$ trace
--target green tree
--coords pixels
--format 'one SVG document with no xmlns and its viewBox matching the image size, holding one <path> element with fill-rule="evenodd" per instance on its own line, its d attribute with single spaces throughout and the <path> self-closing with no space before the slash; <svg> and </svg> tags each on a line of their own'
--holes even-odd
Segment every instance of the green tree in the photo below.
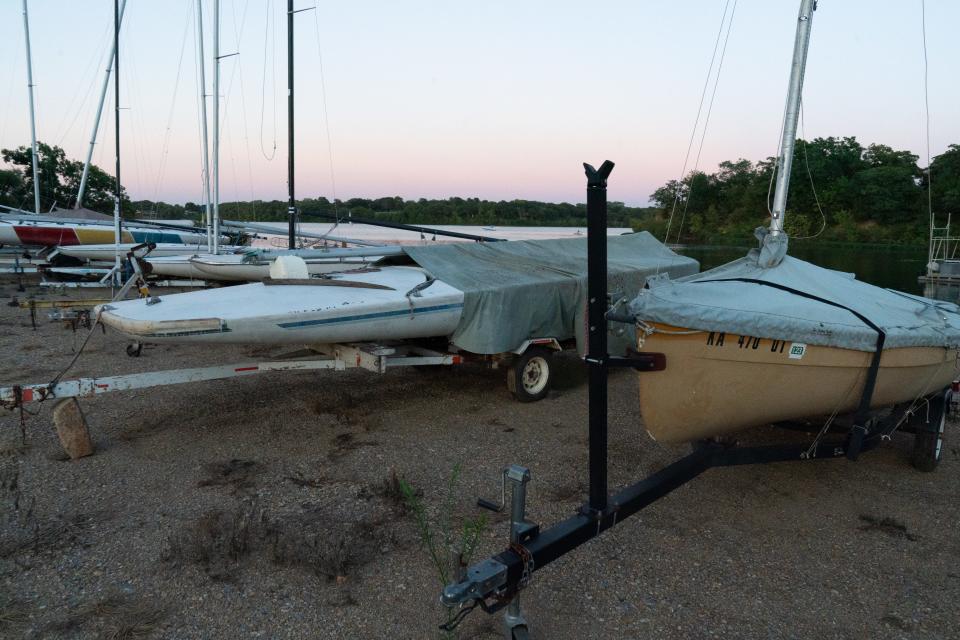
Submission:
<svg viewBox="0 0 960 640">
<path fill-rule="evenodd" d="M 83 163 L 69 160 L 62 148 L 38 141 L 38 180 L 42 210 L 47 210 L 56 205 L 62 208 L 70 208 L 75 204 L 83 169 Z M 96 166 L 91 164 L 87 182 L 84 204 L 87 208 L 104 213 L 112 212 L 114 204 L 114 178 Z M 3 160 L 13 166 L 13 171 L 20 173 L 24 194 L 33 194 L 34 180 L 31 147 L 21 146 L 14 149 L 0 149 Z M 121 206 L 123 214 L 132 214 L 134 210 L 123 188 L 121 190 Z M 9 206 L 24 206 L 32 209 L 31 205 L 23 202 L 24 196 L 19 201 Z"/>
<path fill-rule="evenodd" d="M 933 158 L 930 165 L 931 180 L 925 172 L 922 181 L 924 190 L 929 189 L 928 185 L 932 182 L 932 202 L 934 211 L 937 215 L 950 213 L 955 215 L 960 214 L 960 145 L 952 144 L 945 153 Z"/>
</svg>

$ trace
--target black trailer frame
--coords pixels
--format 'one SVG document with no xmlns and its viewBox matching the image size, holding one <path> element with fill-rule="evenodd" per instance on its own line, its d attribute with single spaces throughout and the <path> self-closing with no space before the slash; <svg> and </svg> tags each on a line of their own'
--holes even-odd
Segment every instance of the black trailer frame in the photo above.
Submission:
<svg viewBox="0 0 960 640">
<path fill-rule="evenodd" d="M 499 506 L 480 499 L 478 506 L 498 510 L 505 508 L 506 483 L 512 484 L 511 544 L 504 551 L 465 570 L 458 581 L 444 588 L 441 603 L 461 610 L 445 630 L 456 626 L 469 612 L 478 607 L 489 613 L 508 607 L 505 617 L 507 638 L 528 638 L 528 627 L 519 605 L 519 592 L 528 585 L 533 573 L 699 476 L 710 468 L 844 457 L 855 460 L 860 453 L 871 450 L 897 430 L 916 433 L 914 464 L 922 470 L 933 471 L 940 454 L 944 421 L 950 403 L 949 390 L 927 397 L 925 421 L 913 416 L 917 405 L 899 405 L 884 416 L 867 412 L 879 358 L 874 358 L 858 411 L 854 414 L 851 427 L 844 436 L 825 439 L 823 430 L 812 443 L 741 447 L 712 441 L 696 443 L 692 452 L 653 474 L 611 496 L 608 491 L 607 460 L 608 451 L 607 396 L 607 375 L 611 367 L 629 367 L 641 372 L 663 370 L 667 365 L 664 354 L 634 353 L 624 358 L 607 354 L 607 321 L 634 322 L 609 310 L 606 266 L 607 180 L 615 164 L 608 160 L 597 169 L 584 163 L 587 179 L 588 249 L 588 296 L 587 323 L 589 347 L 585 360 L 589 367 L 589 499 L 573 516 L 544 530 L 525 519 L 525 494 L 530 471 L 514 464 L 503 471 L 504 495 Z M 882 347 L 882 334 L 879 330 L 877 354 Z"/>
</svg>

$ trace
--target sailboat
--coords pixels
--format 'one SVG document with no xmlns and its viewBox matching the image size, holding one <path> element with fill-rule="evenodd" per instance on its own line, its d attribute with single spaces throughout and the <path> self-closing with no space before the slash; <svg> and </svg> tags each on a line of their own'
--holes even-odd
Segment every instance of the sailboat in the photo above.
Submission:
<svg viewBox="0 0 960 640">
<path fill-rule="evenodd" d="M 641 414 L 647 431 L 660 442 L 679 442 L 710 438 L 773 422 L 867 410 L 905 402 L 916 402 L 945 388 L 958 374 L 960 351 L 960 307 L 860 282 L 851 274 L 825 269 L 787 255 L 788 240 L 783 225 L 808 44 L 815 5 L 814 0 L 801 1 L 770 227 L 758 229 L 759 248 L 750 251 L 746 257 L 700 274 L 673 280 L 666 276 L 655 277 L 627 307 L 638 327 L 638 350 L 665 354 L 665 370 L 639 375 Z"/>
</svg>

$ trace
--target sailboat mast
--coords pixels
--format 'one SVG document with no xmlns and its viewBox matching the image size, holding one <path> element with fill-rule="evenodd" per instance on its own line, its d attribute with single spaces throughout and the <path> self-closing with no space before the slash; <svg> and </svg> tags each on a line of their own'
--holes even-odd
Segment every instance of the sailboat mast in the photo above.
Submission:
<svg viewBox="0 0 960 640">
<path fill-rule="evenodd" d="M 208 137 L 206 98 L 205 69 L 203 26 L 202 0 L 196 0 L 197 16 L 198 48 L 201 116 L 202 156 L 204 197 L 205 201 L 205 223 L 207 239 L 207 251 L 213 253 L 213 234 L 212 225 L 213 215 L 211 207 Z"/>
<path fill-rule="evenodd" d="M 121 215 L 121 185 L 120 162 L 120 100 L 119 49 L 120 17 L 119 0 L 114 0 L 114 68 L 115 110 L 115 173 L 114 222 L 115 252 L 115 278 L 119 283 L 121 266 L 120 255 L 121 229 L 120 223 Z"/>
<path fill-rule="evenodd" d="M 32 71 L 32 62 L 27 0 L 23 0 L 23 13 L 26 49 L 29 105 L 30 113 L 31 141 L 31 151 L 34 193 L 34 212 L 40 215 L 39 177 L 38 168 L 38 155 L 35 126 L 34 93 L 34 87 Z"/>
<path fill-rule="evenodd" d="M 289 192 L 288 213 L 288 245 L 290 249 L 294 249 L 296 244 L 296 214 L 295 191 L 294 131 L 294 9 L 293 0 L 288 0 L 287 15 L 288 102 L 288 188 Z"/>
<path fill-rule="evenodd" d="M 804 76 L 812 23 L 813 14 L 816 8 L 816 0 L 802 0 L 799 12 L 783 127 L 780 155 L 778 159 L 776 185 L 770 225 L 771 235 L 776 236 L 783 232 L 787 198 L 792 166 Z"/>
<path fill-rule="evenodd" d="M 213 254 L 219 254 L 219 146 L 220 136 L 219 113 L 220 75 L 220 0 L 214 0 L 214 36 L 213 47 L 214 69 L 213 96 L 213 205 L 212 213 L 213 217 Z"/>
<path fill-rule="evenodd" d="M 89 169 L 92 161 L 92 157 L 98 134 L 99 125 L 101 120 L 102 112 L 113 66 L 113 61 L 116 54 L 116 41 L 114 41 L 106 68 L 104 80 L 101 90 L 92 133 L 89 146 L 84 165 L 78 192 L 75 208 L 81 208 L 89 173 Z M 122 0 L 120 7 L 120 22 L 122 23 L 123 16 L 125 11 L 126 0 Z"/>
</svg>

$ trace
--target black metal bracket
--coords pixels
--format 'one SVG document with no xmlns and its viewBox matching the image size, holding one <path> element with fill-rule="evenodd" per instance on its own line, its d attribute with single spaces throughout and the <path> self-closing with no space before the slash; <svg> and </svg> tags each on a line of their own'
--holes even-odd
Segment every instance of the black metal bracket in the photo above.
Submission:
<svg viewBox="0 0 960 640">
<path fill-rule="evenodd" d="M 609 496 L 607 492 L 607 376 L 609 367 L 628 367 L 643 371 L 659 371 L 667 365 L 664 354 L 631 352 L 625 357 L 612 357 L 607 352 L 607 292 L 606 235 L 606 183 L 614 164 L 608 160 L 597 170 L 586 163 L 588 234 L 588 348 L 585 360 L 589 368 L 589 500 L 571 517 L 544 530 L 534 529 L 524 536 L 522 551 L 525 558 L 512 545 L 500 553 L 469 568 L 465 579 L 445 587 L 441 601 L 448 606 L 462 606 L 472 600 L 487 612 L 501 608 L 526 584 L 531 570 L 538 570 L 631 516 L 712 468 L 779 462 L 837 458 L 866 451 L 878 445 L 898 427 L 904 410 L 895 410 L 883 421 L 858 417 L 862 438 L 858 443 L 852 438 L 801 444 L 748 447 L 731 446 L 709 441 L 697 443 L 692 452 L 657 472 Z"/>
</svg>

